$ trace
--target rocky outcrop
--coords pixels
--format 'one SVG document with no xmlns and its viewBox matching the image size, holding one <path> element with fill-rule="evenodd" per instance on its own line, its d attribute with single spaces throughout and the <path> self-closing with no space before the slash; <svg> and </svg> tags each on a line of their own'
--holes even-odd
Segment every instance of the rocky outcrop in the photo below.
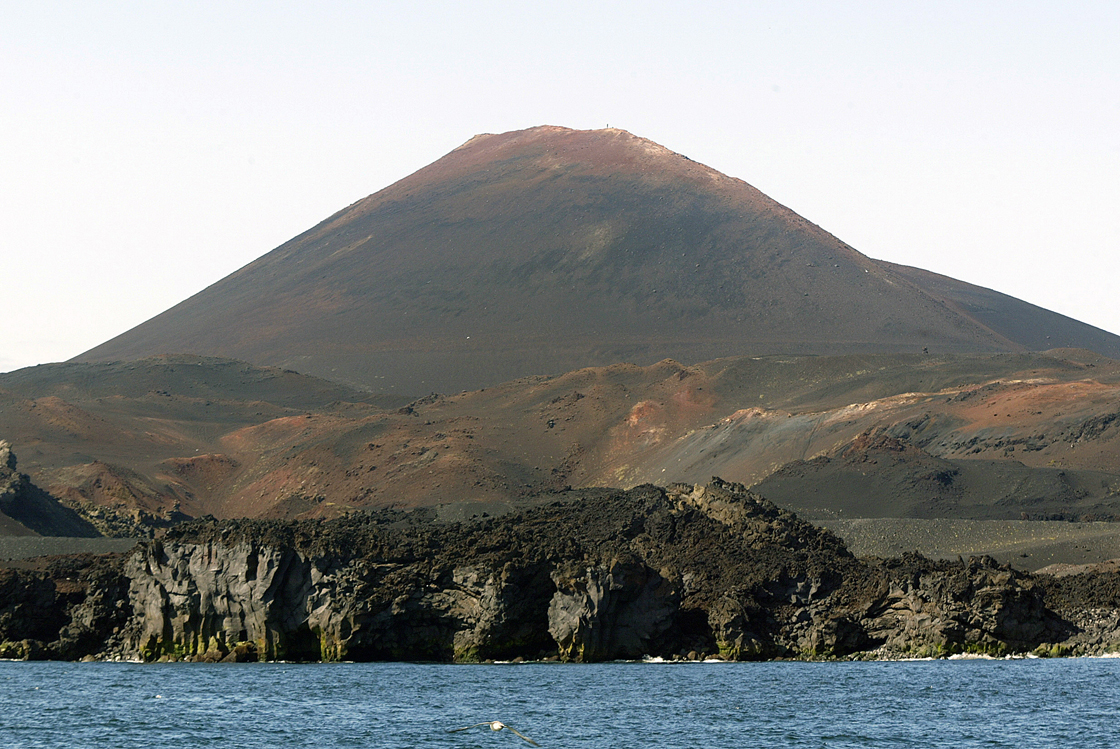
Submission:
<svg viewBox="0 0 1120 749">
<path fill-rule="evenodd" d="M 0 439 L 0 513 L 34 534 L 48 536 L 96 537 L 101 535 L 95 528 L 72 510 L 60 504 L 55 498 L 32 483 L 27 475 L 18 472 L 16 456 L 8 442 Z"/>
<path fill-rule="evenodd" d="M 133 613 L 128 605 L 128 580 L 123 576 L 119 556 L 74 555 L 76 556 L 42 558 L 39 569 L 0 568 L 0 658 L 76 660 L 90 655 L 124 652 L 120 638 Z"/>
<path fill-rule="evenodd" d="M 1043 590 L 1048 606 L 1070 625 L 1069 636 L 1046 643 L 1040 647 L 1040 652 L 1051 655 L 1072 655 L 1107 652 L 1120 652 L 1120 573 L 1114 564 L 1105 564 L 1096 569 L 1091 568 L 1038 576 L 1039 584 Z"/>
<path fill-rule="evenodd" d="M 644 486 L 630 491 L 590 490 L 557 494 L 520 513 L 442 524 L 434 511 L 364 513 L 329 522 L 201 521 L 185 524 L 125 555 L 88 564 L 77 577 L 60 567 L 6 571 L 0 585 L 0 651 L 16 657 L 117 657 L 150 660 L 392 660 L 471 661 L 529 658 L 593 661 L 643 657 L 732 659 L 890 657 L 957 653 L 1086 652 L 1120 641 L 1120 599 L 1086 595 L 1093 588 L 1043 580 L 984 559 L 939 563 L 914 555 L 892 560 L 856 560 L 837 538 L 738 486 L 715 480 L 706 485 Z"/>
<path fill-rule="evenodd" d="M 924 655 L 940 655 L 959 651 L 995 654 L 1029 651 L 1048 639 L 1065 636 L 1071 628 L 1046 608 L 1044 591 L 1030 576 L 998 564 L 989 557 L 971 559 L 966 563 L 937 563 L 913 555 L 878 564 L 884 574 L 878 592 L 860 614 L 859 624 L 872 640 L 879 641 L 886 650 Z"/>
<path fill-rule="evenodd" d="M 129 599 L 134 609 L 134 625 L 129 634 L 129 650 L 148 658 L 164 655 L 185 656 L 203 656 L 211 652 L 220 653 L 239 643 L 251 643 L 263 657 L 280 658 L 287 654 L 277 647 L 277 633 L 286 623 L 276 620 L 279 613 L 294 610 L 287 597 L 291 593 L 305 597 L 310 583 L 294 590 L 288 584 L 293 578 L 302 581 L 305 576 L 293 575 L 290 566 L 299 564 L 298 556 L 290 551 L 274 548 L 261 548 L 245 543 L 228 545 L 214 543 L 167 546 L 157 541 L 144 547 L 125 562 L 125 573 L 130 581 Z"/>
</svg>

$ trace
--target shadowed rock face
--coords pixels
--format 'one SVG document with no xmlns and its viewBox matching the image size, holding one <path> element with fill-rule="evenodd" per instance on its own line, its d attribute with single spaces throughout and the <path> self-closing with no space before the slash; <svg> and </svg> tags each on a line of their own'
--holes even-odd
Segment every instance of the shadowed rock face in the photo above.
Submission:
<svg viewBox="0 0 1120 749">
<path fill-rule="evenodd" d="M 470 661 L 524 657 L 587 661 L 650 656 L 741 659 L 845 657 L 876 649 L 879 657 L 977 652 L 1100 653 L 1118 643 L 1115 572 L 1045 581 L 984 559 L 939 563 L 914 555 L 895 560 L 855 559 L 837 538 L 737 485 L 714 479 L 708 485 L 642 486 L 628 492 L 601 490 L 556 494 L 524 512 L 467 523 L 438 523 L 435 511 L 386 512 L 328 522 L 200 522 L 179 527 L 114 562 L 87 558 L 49 562 L 43 570 L 0 569 L 0 656 L 74 658 L 86 655 L 175 660 L 407 660 Z M 1046 607 L 1051 595 L 1061 615 Z"/>
<path fill-rule="evenodd" d="M 28 476 L 17 471 L 17 459 L 8 442 L 0 439 L 0 535 L 28 535 L 94 537 L 100 535 L 94 527 L 72 510 L 62 505 L 53 497 L 31 482 Z"/>
<path fill-rule="evenodd" d="M 743 354 L 955 351 L 1002 351 L 1077 346 L 1120 357 L 1120 338 L 994 292 L 923 272 L 872 260 L 741 181 L 624 131 L 541 127 L 498 135 L 480 135 L 424 169 L 353 205 L 158 317 L 78 357 L 82 361 L 132 359 L 172 352 L 225 356 L 292 369 L 377 390 L 408 395 L 476 389 L 530 374 L 552 374 L 624 361 L 646 365 L 668 357 L 687 363 Z"/>
</svg>

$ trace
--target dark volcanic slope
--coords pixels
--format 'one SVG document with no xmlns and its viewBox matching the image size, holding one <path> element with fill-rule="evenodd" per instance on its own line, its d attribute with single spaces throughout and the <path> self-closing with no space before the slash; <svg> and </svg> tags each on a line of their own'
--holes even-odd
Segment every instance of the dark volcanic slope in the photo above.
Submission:
<svg viewBox="0 0 1120 749">
<path fill-rule="evenodd" d="M 1059 348 L 1080 348 L 1098 352 L 1116 359 L 1118 336 L 1068 317 L 1041 308 L 1010 296 L 920 269 L 892 263 L 879 262 L 885 267 L 906 277 L 929 293 L 939 297 L 998 334 L 1014 341 L 1033 351 L 1043 351 Z"/>
<path fill-rule="evenodd" d="M 621 130 L 575 131 L 554 126 L 476 137 L 435 163 L 350 207 L 161 315 L 79 357 L 81 361 L 131 359 L 171 352 L 235 357 L 397 393 L 445 392 L 484 387 L 521 376 L 629 361 L 645 365 L 669 357 L 688 363 L 739 354 L 931 351 L 1008 351 L 1069 345 L 1120 357 L 1120 338 L 986 290 L 871 260 L 746 184 Z"/>
</svg>

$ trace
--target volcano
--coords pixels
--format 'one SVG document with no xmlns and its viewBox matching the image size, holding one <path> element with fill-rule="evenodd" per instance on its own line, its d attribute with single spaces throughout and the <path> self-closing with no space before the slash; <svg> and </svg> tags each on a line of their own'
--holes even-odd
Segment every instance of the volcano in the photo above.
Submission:
<svg viewBox="0 0 1120 749">
<path fill-rule="evenodd" d="M 1072 347 L 1120 358 L 1120 337 L 990 290 L 916 269 L 873 260 L 745 183 L 620 129 L 583 131 L 549 126 L 502 134 L 479 135 L 427 167 L 331 216 L 325 221 L 151 320 L 79 356 L 79 362 L 130 360 L 170 353 L 228 357 L 297 371 L 379 392 L 409 395 L 477 389 L 528 375 L 551 374 L 626 361 L 644 366 L 668 358 L 690 363 L 737 355 L 1009 352 Z"/>
</svg>

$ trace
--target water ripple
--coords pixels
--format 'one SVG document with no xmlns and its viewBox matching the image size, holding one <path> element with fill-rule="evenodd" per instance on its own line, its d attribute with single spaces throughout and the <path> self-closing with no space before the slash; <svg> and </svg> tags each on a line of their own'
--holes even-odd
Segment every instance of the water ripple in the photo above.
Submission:
<svg viewBox="0 0 1120 749">
<path fill-rule="evenodd" d="M 682 749 L 704 746 L 855 747 L 1112 747 L 1120 745 L 1120 659 L 876 663 L 647 664 L 454 666 L 421 664 L 150 664 L 0 663 L 0 747 L 131 747 L 149 745 L 204 747 L 420 747 L 515 747 L 522 743 L 506 732 L 477 731 L 447 734 L 446 729 L 497 718 L 510 723 L 546 747 L 651 747 Z"/>
</svg>

